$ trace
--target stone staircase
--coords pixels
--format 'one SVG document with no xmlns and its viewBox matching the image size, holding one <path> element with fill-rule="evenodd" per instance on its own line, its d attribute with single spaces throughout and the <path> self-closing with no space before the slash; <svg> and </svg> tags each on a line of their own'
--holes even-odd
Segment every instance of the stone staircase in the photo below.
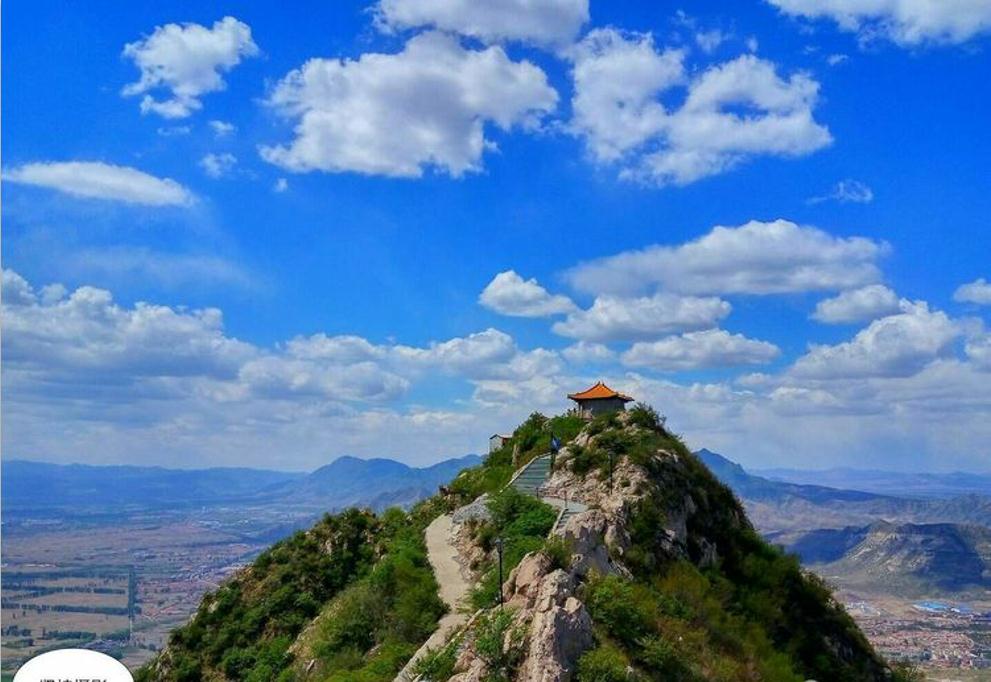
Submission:
<svg viewBox="0 0 991 682">
<path fill-rule="evenodd" d="M 523 493 L 535 496 L 539 496 L 538 488 L 548 480 L 550 473 L 550 454 L 535 458 L 518 473 L 512 480 L 510 484 L 518 490 Z"/>
<path fill-rule="evenodd" d="M 557 498 L 545 496 L 540 493 L 540 488 L 548 479 L 550 475 L 551 457 L 547 454 L 534 459 L 516 474 L 509 484 L 522 493 L 534 496 L 558 509 L 559 513 L 555 523 L 551 530 L 551 535 L 559 528 L 563 527 L 572 516 L 587 510 L 586 505 L 576 501 L 567 501 Z"/>
<path fill-rule="evenodd" d="M 582 512 L 587 510 L 587 506 L 573 501 L 569 503 L 567 508 L 561 510 L 552 532 L 555 530 L 564 526 L 570 518 Z"/>
</svg>

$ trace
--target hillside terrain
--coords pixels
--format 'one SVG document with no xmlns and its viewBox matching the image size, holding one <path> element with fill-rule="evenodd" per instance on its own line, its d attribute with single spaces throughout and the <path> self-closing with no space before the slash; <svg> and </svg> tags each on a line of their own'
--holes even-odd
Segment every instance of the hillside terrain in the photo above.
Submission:
<svg viewBox="0 0 991 682">
<path fill-rule="evenodd" d="M 991 527 L 991 494 L 968 493 L 963 495 L 919 497 L 921 488 L 915 487 L 913 496 L 901 496 L 854 489 L 843 489 L 822 485 L 775 480 L 747 472 L 742 466 L 716 453 L 703 449 L 695 453 L 717 477 L 734 491 L 744 503 L 749 517 L 761 532 L 769 534 L 785 531 L 799 531 L 852 526 L 866 526 L 878 521 L 897 523 L 950 523 Z M 938 489 L 945 492 L 948 483 L 944 482 Z"/>
<path fill-rule="evenodd" d="M 165 650 L 139 672 L 138 680 L 393 680 L 569 680 L 607 682 L 614 680 L 898 680 L 903 673 L 889 670 L 819 578 L 801 570 L 798 563 L 761 539 L 733 494 L 667 429 L 652 408 L 640 405 L 627 413 L 604 415 L 589 423 L 569 415 L 548 419 L 537 413 L 516 429 L 508 443 L 409 511 L 346 511 L 278 543 L 204 599 L 193 620 L 173 633 Z M 415 665 L 396 676 L 451 608 L 440 597 L 424 530 L 444 518 L 450 547 L 472 589 L 457 607 L 465 611 L 466 621 L 435 648 L 418 653 Z M 565 444 L 556 457 L 546 457 L 552 433 Z"/>
<path fill-rule="evenodd" d="M 973 590 L 991 589 L 991 528 L 953 524 L 895 524 L 879 522 L 865 527 L 852 527 L 780 534 L 772 538 L 800 556 L 803 562 L 826 574 L 843 576 L 845 584 L 886 585 L 888 591 L 919 594 L 951 593 Z"/>
</svg>

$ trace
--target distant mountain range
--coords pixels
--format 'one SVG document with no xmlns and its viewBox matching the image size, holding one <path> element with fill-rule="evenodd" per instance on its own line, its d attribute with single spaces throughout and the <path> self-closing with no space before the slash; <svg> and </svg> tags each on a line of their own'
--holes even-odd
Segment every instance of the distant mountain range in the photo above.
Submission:
<svg viewBox="0 0 991 682">
<path fill-rule="evenodd" d="M 886 591 L 928 593 L 934 591 L 957 592 L 973 588 L 984 589 L 991 587 L 991 529 L 980 526 L 957 524 L 895 524 L 879 522 L 868 526 L 777 534 L 772 540 L 799 555 L 805 564 L 814 565 L 821 574 L 841 576 L 845 584 L 883 585 Z"/>
<path fill-rule="evenodd" d="M 2 460 L 3 513 L 54 510 L 88 510 L 99 509 L 118 512 L 146 509 L 180 508 L 203 505 L 290 505 L 322 512 L 353 505 L 379 508 L 395 504 L 406 505 L 436 492 L 437 486 L 448 481 L 464 468 L 476 465 L 482 459 L 476 455 L 468 455 L 423 468 L 414 468 L 390 459 L 362 459 L 344 456 L 308 474 L 244 468 L 217 468 L 194 470 L 167 469 L 162 467 L 65 465 L 17 460 Z"/>
<path fill-rule="evenodd" d="M 901 497 L 951 497 L 970 494 L 991 495 L 991 474 L 978 474 L 961 472 L 943 473 L 922 473 L 836 468 L 824 470 L 804 470 L 780 468 L 755 470 L 751 473 L 773 480 L 799 484 L 810 484 L 870 492 Z"/>
<path fill-rule="evenodd" d="M 363 459 L 347 456 L 341 457 L 301 478 L 285 481 L 260 492 L 258 497 L 270 500 L 291 500 L 294 504 L 325 508 L 340 508 L 350 506 L 366 506 L 378 509 L 396 505 L 404 506 L 434 494 L 439 486 L 448 482 L 462 470 L 480 463 L 482 458 L 477 455 L 467 455 L 459 458 L 445 460 L 426 468 L 414 468 L 390 459 Z"/>
<path fill-rule="evenodd" d="M 860 490 L 774 480 L 749 473 L 740 465 L 717 453 L 702 448 L 696 453 L 717 477 L 730 487 L 745 504 L 751 519 L 764 534 L 788 530 L 807 530 L 853 526 L 866 526 L 879 521 L 898 523 L 955 523 L 991 526 L 991 488 L 984 494 L 964 494 L 948 498 L 945 479 L 938 487 L 938 492 L 930 496 L 923 496 L 923 490 L 916 486 L 912 496 L 901 496 Z"/>
<path fill-rule="evenodd" d="M 907 474 L 863 472 L 867 490 L 847 489 L 818 484 L 827 481 L 846 481 L 851 485 L 859 485 L 855 470 L 833 470 L 832 475 L 814 476 L 808 472 L 790 472 L 791 480 L 778 480 L 749 473 L 741 465 L 704 448 L 696 453 L 719 479 L 728 485 L 743 502 L 752 521 L 768 540 L 794 553 L 830 581 L 849 587 L 864 588 L 884 593 L 916 596 L 938 592 L 950 593 L 991 588 L 991 497 L 980 476 Z M 900 479 L 905 494 L 882 494 L 879 490 L 895 491 Z M 774 473 L 784 478 L 782 469 Z"/>
</svg>

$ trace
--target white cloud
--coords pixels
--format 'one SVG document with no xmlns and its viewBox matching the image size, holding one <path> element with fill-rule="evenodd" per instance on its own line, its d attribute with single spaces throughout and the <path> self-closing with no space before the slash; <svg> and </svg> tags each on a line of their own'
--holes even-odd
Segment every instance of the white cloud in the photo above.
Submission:
<svg viewBox="0 0 991 682">
<path fill-rule="evenodd" d="M 856 32 L 865 43 L 878 38 L 886 38 L 899 44 L 909 46 L 930 43 L 962 43 L 991 30 L 991 6 L 984 0 L 767 0 L 787 14 L 812 19 L 828 18 L 836 22 L 842 30 Z"/>
<path fill-rule="evenodd" d="M 879 280 L 881 275 L 875 262 L 887 251 L 887 244 L 860 237 L 839 238 L 813 227 L 778 220 L 773 222 L 752 221 L 738 227 L 717 227 L 702 237 L 678 246 L 655 245 L 578 265 L 566 273 L 567 279 L 580 290 L 596 293 L 631 294 L 659 287 L 672 291 L 695 294 L 711 293 L 770 294 L 820 290 L 841 290 L 860 286 Z"/>
<path fill-rule="evenodd" d="M 695 36 L 695 42 L 705 53 L 710 53 L 717 49 L 728 37 L 718 29 L 698 32 Z"/>
<path fill-rule="evenodd" d="M 261 154 L 267 161 L 292 171 L 354 172 L 397 177 L 420 177 L 427 167 L 456 176 L 481 170 L 483 153 L 495 145 L 486 135 L 487 122 L 503 130 L 532 126 L 556 106 L 557 94 L 548 84 L 545 73 L 528 61 L 513 62 L 498 45 L 481 50 L 466 50 L 455 37 L 430 31 L 413 37 L 399 54 L 368 53 L 355 60 L 313 59 L 289 74 L 274 88 L 269 104 L 296 121 L 295 138 L 289 146 L 261 147 Z"/>
<path fill-rule="evenodd" d="M 277 193 L 282 193 L 288 190 L 288 182 L 286 178 L 280 176 L 275 182 L 273 186 L 273 191 Z"/>
<path fill-rule="evenodd" d="M 835 53 L 827 56 L 826 61 L 829 66 L 837 66 L 849 60 L 849 56 L 845 54 L 839 53 Z"/>
<path fill-rule="evenodd" d="M 973 303 L 981 305 L 991 305 L 991 284 L 982 277 L 972 282 L 960 286 L 954 293 L 953 297 L 955 301 Z"/>
<path fill-rule="evenodd" d="M 192 129 L 188 126 L 168 126 L 166 127 L 159 127 L 156 132 L 159 136 L 166 137 L 179 137 L 189 135 Z"/>
<path fill-rule="evenodd" d="M 914 375 L 931 362 L 950 353 L 954 342 L 961 334 L 961 328 L 943 312 L 930 310 L 924 302 L 904 303 L 903 312 L 876 320 L 856 334 L 851 341 L 833 345 L 813 345 L 807 354 L 798 359 L 790 371 L 795 377 L 818 379 L 839 379 L 857 377 L 902 377 Z"/>
<path fill-rule="evenodd" d="M 816 204 L 831 200 L 841 203 L 869 203 L 873 201 L 874 197 L 873 190 L 865 184 L 859 181 L 851 179 L 846 179 L 838 182 L 829 193 L 821 196 L 814 197 L 809 199 L 807 203 Z"/>
<path fill-rule="evenodd" d="M 649 367 L 660 370 L 676 371 L 715 367 L 726 367 L 750 364 L 762 364 L 774 360 L 780 353 L 780 349 L 772 343 L 747 338 L 741 334 L 732 334 L 722 329 L 711 329 L 664 338 L 657 341 L 636 343 L 622 355 L 622 363 L 632 367 Z"/>
<path fill-rule="evenodd" d="M 609 362 L 615 359 L 616 354 L 604 344 L 580 341 L 565 348 L 561 353 L 566 360 L 573 364 L 580 364 Z"/>
<path fill-rule="evenodd" d="M 965 351 L 966 355 L 974 364 L 983 369 L 991 370 L 991 333 L 985 332 L 984 333 L 976 334 L 967 340 L 965 347 Z"/>
<path fill-rule="evenodd" d="M 202 157 L 199 164 L 205 173 L 211 178 L 218 179 L 229 175 L 237 164 L 237 158 L 231 153 L 223 152 L 225 153 L 209 153 Z"/>
<path fill-rule="evenodd" d="M 595 342 L 647 340 L 682 331 L 706 329 L 714 326 L 731 311 L 731 304 L 716 297 L 684 297 L 666 293 L 659 293 L 649 297 L 625 298 L 610 296 L 597 297 L 590 308 L 569 314 L 566 319 L 555 323 L 552 328 L 555 333 L 566 337 Z"/>
<path fill-rule="evenodd" d="M 169 178 L 159 178 L 130 167 L 114 165 L 101 162 L 77 162 L 34 162 L 4 171 L 2 178 L 6 181 L 50 188 L 78 197 L 92 198 L 153 206 L 185 206 L 194 202 L 193 194 L 179 183 Z"/>
<path fill-rule="evenodd" d="M 575 305 L 567 296 L 551 294 L 539 284 L 535 278 L 525 280 L 512 269 L 497 274 L 489 283 L 479 296 L 479 304 L 504 315 L 524 317 L 542 317 L 571 312 L 577 309 Z"/>
<path fill-rule="evenodd" d="M 684 64 L 685 52 L 678 49 L 656 51 L 651 34 L 623 34 L 614 28 L 592 30 L 572 51 L 574 88 L 572 130 L 584 138 L 593 157 L 600 161 L 609 162 L 617 161 L 626 153 L 664 131 L 669 113 L 656 95 L 684 82 L 686 78 Z"/>
<path fill-rule="evenodd" d="M 826 324 L 838 324 L 868 321 L 898 312 L 901 308 L 900 300 L 894 291 L 881 284 L 875 284 L 857 289 L 841 292 L 838 296 L 820 301 L 811 317 Z"/>
<path fill-rule="evenodd" d="M 967 341 L 965 348 L 966 356 L 978 366 L 984 369 L 991 370 L 991 333 L 986 332 L 973 335 Z"/>
<path fill-rule="evenodd" d="M 139 80 L 125 87 L 121 93 L 126 96 L 143 95 L 141 102 L 141 113 L 151 112 L 167 118 L 185 118 L 202 107 L 201 95 L 222 90 L 227 87 L 221 75 L 241 62 L 242 58 L 255 56 L 260 52 L 252 39 L 250 27 L 234 18 L 229 16 L 214 23 L 211 29 L 196 23 L 159 25 L 150 36 L 126 45 L 122 55 L 132 60 L 142 73 Z M 167 90 L 170 96 L 158 100 L 150 93 L 160 89 Z"/>
<path fill-rule="evenodd" d="M 779 76 L 774 64 L 750 54 L 707 68 L 690 81 L 686 73 L 684 51 L 676 49 L 656 50 L 651 34 L 625 34 L 610 28 L 593 30 L 569 53 L 573 63 L 574 86 L 572 132 L 584 138 L 592 157 L 599 162 L 619 165 L 621 177 L 659 185 L 684 185 L 725 171 L 757 155 L 798 156 L 809 154 L 831 143 L 829 131 L 814 120 L 812 112 L 818 97 L 819 84 L 805 73 L 795 73 L 786 79 Z M 666 106 L 663 101 L 684 91 L 684 102 L 679 106 Z"/>
<path fill-rule="evenodd" d="M 317 363 L 284 357 L 270 355 L 246 362 L 240 369 L 238 377 L 247 387 L 268 397 L 281 398 L 291 398 L 299 396 L 320 397 L 324 396 L 346 401 L 380 401 L 393 400 L 404 394 L 410 388 L 410 381 L 386 370 L 372 362 L 365 362 L 329 367 Z"/>
<path fill-rule="evenodd" d="M 225 137 L 233 134 L 237 129 L 235 125 L 229 122 L 218 120 L 210 120 L 208 123 L 210 127 L 213 131 L 216 137 Z"/>
<path fill-rule="evenodd" d="M 84 285 L 66 297 L 46 302 L 25 294 L 22 287 L 16 301 L 4 296 L 4 360 L 12 372 L 27 372 L 40 385 L 60 386 L 60 392 L 72 385 L 89 385 L 96 391 L 130 389 L 141 379 L 189 377 L 232 378 L 241 363 L 255 355 L 257 351 L 249 345 L 224 335 L 221 311 L 212 308 L 190 311 L 143 303 L 127 308 L 117 305 L 108 291 Z"/>
<path fill-rule="evenodd" d="M 510 40 L 516 40 L 545 45 L 562 45 L 571 42 L 589 18 L 588 0 L 543 0 L 537 3 L 530 0 L 489 0 L 485 2 L 475 2 L 471 0 L 379 0 L 376 9 L 376 23 L 386 31 L 427 26 L 476 38 L 489 43 Z"/>
<path fill-rule="evenodd" d="M 984 446 L 991 440 L 991 387 L 984 329 L 971 329 L 966 356 L 955 357 L 952 349 L 939 353 L 916 373 L 829 378 L 797 376 L 792 372 L 750 378 L 740 382 L 684 384 L 600 368 L 594 373 L 572 374 L 550 350 L 519 348 L 511 338 L 495 329 L 420 346 L 373 342 L 359 336 L 309 336 L 265 348 L 236 339 L 224 330 L 221 312 L 150 304 L 116 304 L 108 292 L 82 286 L 69 294 L 59 285 L 35 288 L 13 271 L 3 272 L 4 365 L 4 454 L 59 461 L 120 462 L 187 466 L 224 465 L 271 466 L 272 452 L 279 452 L 279 468 L 312 469 L 341 454 L 394 457 L 419 464 L 484 449 L 486 435 L 510 429 L 535 409 L 551 415 L 567 409 L 566 395 L 599 379 L 658 408 L 692 447 L 706 446 L 753 465 L 775 466 L 794 462 L 795 433 L 803 434 L 802 458 L 806 466 L 904 466 L 907 452 L 915 469 L 987 469 Z M 442 408 L 415 404 L 422 394 L 445 395 L 453 379 L 465 384 Z"/>
</svg>

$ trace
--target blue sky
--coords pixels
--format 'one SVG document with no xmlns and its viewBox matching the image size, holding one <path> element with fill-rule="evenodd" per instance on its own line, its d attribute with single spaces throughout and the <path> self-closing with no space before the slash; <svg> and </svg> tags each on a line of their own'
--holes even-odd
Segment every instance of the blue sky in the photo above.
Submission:
<svg viewBox="0 0 991 682">
<path fill-rule="evenodd" d="M 3 78 L 4 456 L 67 461 L 314 468 L 338 455 L 387 456 L 418 464 L 482 449 L 488 432 L 509 429 L 531 410 L 562 411 L 566 394 L 600 378 L 656 405 L 693 446 L 719 450 L 751 466 L 988 470 L 991 417 L 989 110 L 991 3 L 901 3 L 882 13 L 870 1 L 796 0 L 679 4 L 554 0 L 525 12 L 512 0 L 489 4 L 386 0 L 309 6 L 34 2 L 4 7 Z"/>
</svg>

